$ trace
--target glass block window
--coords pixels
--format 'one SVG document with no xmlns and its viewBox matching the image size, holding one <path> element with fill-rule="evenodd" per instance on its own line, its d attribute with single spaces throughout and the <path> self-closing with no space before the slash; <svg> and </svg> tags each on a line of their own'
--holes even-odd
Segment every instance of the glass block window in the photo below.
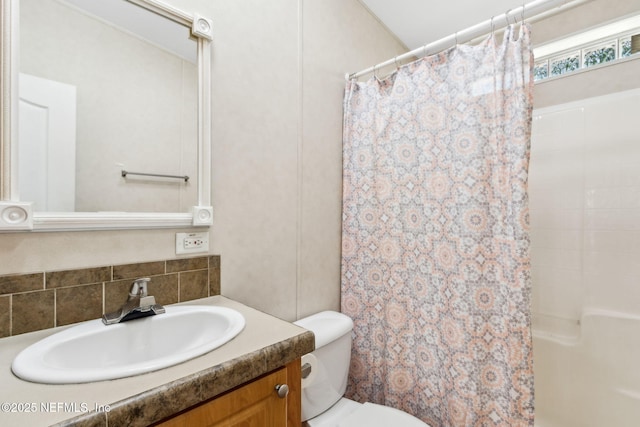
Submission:
<svg viewBox="0 0 640 427">
<path fill-rule="evenodd" d="M 536 62 L 534 66 L 534 81 L 536 81 L 544 79 L 548 77 L 549 75 L 549 69 L 548 60 L 543 60 L 545 61 Z"/>
<path fill-rule="evenodd" d="M 580 68 L 580 51 L 576 51 L 549 60 L 550 66 L 550 75 L 555 76 L 559 75 L 576 70 Z"/>
<path fill-rule="evenodd" d="M 631 55 L 631 37 L 635 34 L 640 34 L 640 27 L 620 33 L 587 43 L 573 47 L 567 46 L 569 49 L 553 53 L 549 53 L 545 56 L 535 58 L 534 69 L 534 81 L 537 82 L 551 77 L 563 75 L 574 71 L 596 66 L 632 56 Z"/>
<path fill-rule="evenodd" d="M 628 37 L 621 38 L 620 41 L 620 56 L 621 58 L 630 56 L 631 54 L 631 36 L 626 36 Z"/>
<path fill-rule="evenodd" d="M 599 44 L 583 49 L 582 48 L 583 62 L 583 66 L 587 67 L 615 60 L 617 55 L 616 55 L 618 43 L 618 40 L 611 40 L 607 42 Z"/>
</svg>

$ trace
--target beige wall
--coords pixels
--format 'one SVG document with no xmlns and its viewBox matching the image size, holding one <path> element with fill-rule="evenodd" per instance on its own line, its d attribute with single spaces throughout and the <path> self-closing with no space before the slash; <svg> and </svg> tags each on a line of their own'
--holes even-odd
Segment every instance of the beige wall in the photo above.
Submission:
<svg viewBox="0 0 640 427">
<path fill-rule="evenodd" d="M 345 72 L 356 71 L 406 50 L 355 0 L 166 0 L 178 8 L 212 17 L 214 24 L 213 61 L 213 136 L 212 193 L 215 219 L 210 233 L 211 253 L 221 255 L 222 293 L 264 311 L 289 320 L 323 309 L 339 308 L 342 95 Z M 0 234 L 0 274 L 22 273 L 174 258 L 175 230 L 89 232 Z"/>
<path fill-rule="evenodd" d="M 342 99 L 345 72 L 356 70 L 405 51 L 356 0 L 254 1 L 218 2 L 216 33 L 220 38 L 214 49 L 214 93 L 213 196 L 216 215 L 213 230 L 214 252 L 222 255 L 222 293 L 288 320 L 324 309 L 339 309 L 341 194 L 341 161 Z"/>
</svg>

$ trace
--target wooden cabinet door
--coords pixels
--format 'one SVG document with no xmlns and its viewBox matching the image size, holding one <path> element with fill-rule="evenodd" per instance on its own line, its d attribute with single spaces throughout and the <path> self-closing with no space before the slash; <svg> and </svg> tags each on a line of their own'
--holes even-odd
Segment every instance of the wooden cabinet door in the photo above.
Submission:
<svg viewBox="0 0 640 427">
<path fill-rule="evenodd" d="M 287 408 L 292 396 L 285 398 L 279 397 L 275 385 L 287 384 L 290 388 L 290 393 L 299 390 L 299 386 L 288 384 L 288 378 L 287 372 L 292 370 L 289 366 L 277 370 L 248 384 L 224 394 L 210 401 L 165 421 L 158 425 L 164 427 L 284 427 L 295 425 L 299 423 L 291 424 L 291 409 L 295 415 L 297 405 L 295 399 L 293 407 Z"/>
</svg>

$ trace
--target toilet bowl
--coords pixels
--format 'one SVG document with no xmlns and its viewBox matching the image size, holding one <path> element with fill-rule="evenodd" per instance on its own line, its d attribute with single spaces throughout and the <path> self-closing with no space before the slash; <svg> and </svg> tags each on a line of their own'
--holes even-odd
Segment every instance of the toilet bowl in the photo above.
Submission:
<svg viewBox="0 0 640 427">
<path fill-rule="evenodd" d="M 302 420 L 307 422 L 310 427 L 387 427 L 391 426 L 414 427 L 429 427 L 426 423 L 400 410 L 372 403 L 359 403 L 343 397 L 346 389 L 351 352 L 351 332 L 353 328 L 353 320 L 340 312 L 324 311 L 294 322 L 295 324 L 313 332 L 315 336 L 315 351 L 302 357 L 303 376 L 302 383 Z"/>
</svg>

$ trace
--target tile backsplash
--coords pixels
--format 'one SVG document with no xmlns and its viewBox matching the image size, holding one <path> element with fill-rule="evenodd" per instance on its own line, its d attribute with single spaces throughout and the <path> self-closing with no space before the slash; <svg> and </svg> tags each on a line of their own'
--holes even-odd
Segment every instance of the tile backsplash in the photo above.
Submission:
<svg viewBox="0 0 640 427">
<path fill-rule="evenodd" d="M 51 271 L 25 274 L 5 275 L 0 276 L 0 338 L 98 318 L 107 312 L 115 311 L 126 301 L 131 283 L 135 278 L 150 277 L 151 281 L 148 286 L 148 293 L 156 298 L 157 303 L 164 305 L 197 299 L 220 294 L 220 256 L 210 256 L 179 259 L 58 271 Z"/>
</svg>

